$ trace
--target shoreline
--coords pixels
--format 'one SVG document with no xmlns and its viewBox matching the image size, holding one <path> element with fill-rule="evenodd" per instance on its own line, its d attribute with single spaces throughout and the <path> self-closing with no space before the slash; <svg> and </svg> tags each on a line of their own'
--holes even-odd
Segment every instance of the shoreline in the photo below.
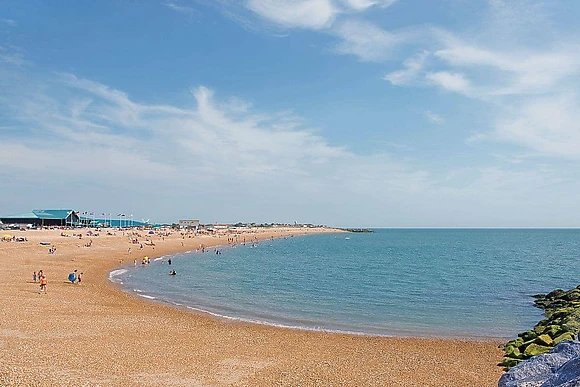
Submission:
<svg viewBox="0 0 580 387">
<path fill-rule="evenodd" d="M 512 336 L 500 337 L 492 336 L 446 335 L 437 333 L 421 335 L 413 334 L 417 332 L 408 331 L 397 333 L 372 333 L 361 331 L 356 331 L 342 330 L 339 328 L 321 328 L 293 325 L 287 325 L 275 321 L 255 320 L 249 317 L 232 316 L 223 314 L 192 305 L 182 304 L 161 298 L 157 295 L 144 295 L 125 287 L 122 282 L 117 282 L 112 279 L 110 274 L 118 270 L 130 270 L 134 267 L 128 263 L 124 265 L 116 267 L 108 273 L 108 280 L 112 284 L 120 291 L 135 297 L 139 300 L 146 302 L 150 302 L 175 308 L 184 310 L 188 312 L 198 314 L 223 321 L 235 322 L 253 324 L 282 329 L 300 330 L 333 334 L 341 334 L 357 336 L 382 337 L 393 338 L 406 338 L 411 339 L 416 338 L 450 340 L 459 340 L 469 342 L 480 342 L 484 343 L 489 342 L 498 343 L 510 340 Z M 192 250 L 185 250 L 162 255 L 154 255 L 150 256 L 152 264 L 162 258 L 169 256 L 173 257 L 195 252 Z M 341 229 L 330 229 L 329 233 L 339 233 L 350 232 L 349 229 L 339 228 Z M 212 245 L 207 247 L 229 247 L 228 243 Z M 305 235 L 299 234 L 292 235 L 300 237 Z M 270 238 L 263 238 L 258 241 L 263 241 Z M 274 239 L 284 238 L 279 236 Z"/>
<path fill-rule="evenodd" d="M 57 254 L 48 257 L 44 247 L 38 245 L 39 240 L 55 236 L 45 231 L 21 232 L 31 239 L 26 244 L 0 243 L 0 264 L 10 269 L 1 272 L 0 279 L 5 286 L 0 289 L 3 300 L 0 336 L 0 382 L 5 385 L 36 384 L 40 373 L 48 383 L 62 385 L 63 376 L 94 385 L 327 385 L 462 385 L 495 386 L 503 371 L 495 365 L 501 360 L 502 352 L 497 347 L 500 341 L 477 341 L 460 339 L 377 336 L 282 328 L 241 321 L 230 321 L 144 299 L 126 292 L 107 278 L 110 272 L 124 265 L 125 259 L 133 257 L 123 251 L 130 245 L 122 236 L 94 238 L 95 248 L 82 248 L 72 239 L 57 239 Z M 157 257 L 192 250 L 192 245 L 204 240 L 209 248 L 225 242 L 219 238 L 205 237 L 186 239 L 168 237 L 166 241 L 156 240 L 155 254 L 149 246 L 143 253 Z M 48 295 L 39 295 L 29 275 L 42 264 L 49 276 Z M 82 285 L 66 284 L 66 273 L 78 266 L 85 271 Z M 303 234 L 305 230 L 294 230 L 296 234 Z M 272 237 L 263 233 L 262 240 Z"/>
<path fill-rule="evenodd" d="M 253 324 L 268 327 L 301 331 L 305 331 L 358 336 L 411 339 L 457 340 L 466 342 L 495 343 L 500 343 L 508 340 L 512 337 L 476 336 L 448 336 L 437 334 L 428 335 L 430 334 L 420 335 L 391 333 L 391 334 L 372 333 L 360 331 L 352 331 L 329 328 L 315 328 L 313 327 L 286 325 L 282 323 L 258 320 L 253 320 L 250 318 L 226 315 L 194 306 L 180 303 L 161 298 L 157 295 L 141 294 L 142 291 L 135 291 L 124 287 L 122 283 L 116 282 L 109 278 L 108 280 L 115 289 L 135 298 L 140 301 L 152 303 L 180 310 L 225 322 L 248 324 Z M 129 265 L 124 265 L 112 270 L 109 274 L 118 270 L 132 269 Z M 179 252 L 174 255 L 182 253 Z"/>
</svg>

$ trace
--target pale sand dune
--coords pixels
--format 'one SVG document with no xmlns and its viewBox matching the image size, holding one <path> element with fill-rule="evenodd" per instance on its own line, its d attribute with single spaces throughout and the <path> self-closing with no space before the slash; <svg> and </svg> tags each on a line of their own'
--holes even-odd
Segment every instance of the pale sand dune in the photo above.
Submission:
<svg viewBox="0 0 580 387">
<path fill-rule="evenodd" d="M 475 342 L 456 340 L 368 337 L 274 328 L 266 326 L 228 322 L 146 301 L 120 291 L 108 279 L 108 272 L 123 263 L 132 263 L 133 259 L 195 249 L 202 243 L 207 245 L 224 244 L 228 239 L 209 237 L 190 239 L 174 235 L 164 240 L 155 236 L 155 251 L 148 245 L 141 251 L 118 232 L 116 236 L 93 237 L 93 247 L 83 247 L 89 238 L 62 238 L 59 231 L 27 231 L 11 233 L 28 237 L 25 243 L 0 243 L 0 297 L 0 385 L 125 386 L 463 386 L 495 386 L 502 372 L 497 365 L 502 355 L 497 342 Z M 32 283 L 32 272 L 43 269 L 48 279 L 47 295 L 39 294 L 39 285 Z M 82 285 L 66 283 L 67 274 L 74 269 L 84 272 Z M 40 241 L 50 241 L 58 247 L 55 255 L 49 255 L 47 246 L 38 245 Z M 273 232 L 274 236 L 305 233 L 301 228 Z M 271 233 L 258 234 L 260 239 L 269 238 Z M 130 246 L 133 250 L 130 257 L 126 251 Z"/>
</svg>

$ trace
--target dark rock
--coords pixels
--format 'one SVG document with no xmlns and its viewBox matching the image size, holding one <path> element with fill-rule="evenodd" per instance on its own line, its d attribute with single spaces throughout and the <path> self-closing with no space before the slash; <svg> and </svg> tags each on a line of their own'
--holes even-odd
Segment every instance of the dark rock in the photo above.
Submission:
<svg viewBox="0 0 580 387">
<path fill-rule="evenodd" d="M 556 289 L 552 291 L 545 296 L 546 299 L 552 299 L 561 297 L 565 292 L 564 290 L 560 289 Z"/>
<path fill-rule="evenodd" d="M 526 342 L 534 339 L 538 336 L 535 332 L 530 330 L 530 331 L 523 332 L 517 335 L 520 337 Z"/>
<path fill-rule="evenodd" d="M 575 289 L 565 293 L 562 298 L 565 300 L 569 301 L 573 301 L 580 300 L 580 290 L 577 290 Z"/>
</svg>

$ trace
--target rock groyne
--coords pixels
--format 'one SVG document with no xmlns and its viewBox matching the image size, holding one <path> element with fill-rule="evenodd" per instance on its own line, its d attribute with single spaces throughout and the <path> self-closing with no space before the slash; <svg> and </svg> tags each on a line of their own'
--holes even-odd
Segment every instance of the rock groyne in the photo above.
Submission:
<svg viewBox="0 0 580 387">
<path fill-rule="evenodd" d="M 557 289 L 547 294 L 541 294 L 535 295 L 535 306 L 544 310 L 544 314 L 546 318 L 537 323 L 532 329 L 518 334 L 518 338 L 510 341 L 504 346 L 504 359 L 499 365 L 504 367 L 506 371 L 520 363 L 534 356 L 550 352 L 554 347 L 563 342 L 577 338 L 580 331 L 580 286 L 567 291 Z"/>
<path fill-rule="evenodd" d="M 580 386 L 580 343 L 577 341 L 567 341 L 557 345 L 551 352 L 534 357 L 512 368 L 499 379 L 498 387 L 569 387 Z"/>
</svg>

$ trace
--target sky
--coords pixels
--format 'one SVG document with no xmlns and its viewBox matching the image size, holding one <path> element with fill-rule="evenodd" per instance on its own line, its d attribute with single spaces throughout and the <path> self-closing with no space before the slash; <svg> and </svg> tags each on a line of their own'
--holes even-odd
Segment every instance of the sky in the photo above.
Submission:
<svg viewBox="0 0 580 387">
<path fill-rule="evenodd" d="M 565 0 L 188 0 L 76 1 L 0 0 L 0 214 L 9 215 L 45 208 L 72 208 L 79 211 L 134 214 L 134 218 L 170 223 L 181 219 L 200 219 L 201 223 L 267 222 L 324 224 L 345 227 L 580 227 L 580 23 L 580 2 Z"/>
</svg>

